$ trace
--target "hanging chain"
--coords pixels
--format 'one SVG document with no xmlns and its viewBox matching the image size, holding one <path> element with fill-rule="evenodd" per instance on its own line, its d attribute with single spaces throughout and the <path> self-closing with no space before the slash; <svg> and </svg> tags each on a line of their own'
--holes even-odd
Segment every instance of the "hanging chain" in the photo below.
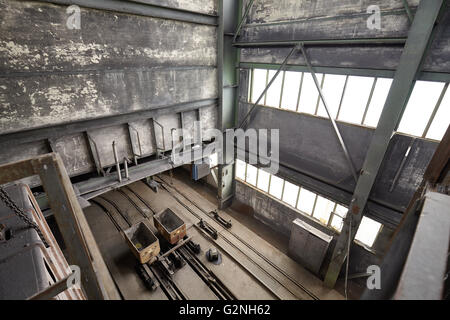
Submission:
<svg viewBox="0 0 450 320">
<path fill-rule="evenodd" d="M 14 213 L 17 216 L 30 227 L 34 229 L 46 247 L 49 247 L 48 243 L 43 234 L 41 230 L 37 224 L 29 218 L 23 210 L 19 208 L 16 204 L 10 197 L 4 189 L 0 185 L 0 198 L 8 208 L 10 208 Z"/>
</svg>

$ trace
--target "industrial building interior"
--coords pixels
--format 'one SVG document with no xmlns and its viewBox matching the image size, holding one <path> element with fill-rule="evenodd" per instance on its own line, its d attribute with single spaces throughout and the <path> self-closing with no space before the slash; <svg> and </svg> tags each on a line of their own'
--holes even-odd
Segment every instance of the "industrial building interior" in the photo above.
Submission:
<svg viewBox="0 0 450 320">
<path fill-rule="evenodd" d="M 445 0 L 71 0 L 0 0 L 0 300 L 449 300 L 450 192 L 449 158 L 450 152 L 450 3 Z"/>
</svg>

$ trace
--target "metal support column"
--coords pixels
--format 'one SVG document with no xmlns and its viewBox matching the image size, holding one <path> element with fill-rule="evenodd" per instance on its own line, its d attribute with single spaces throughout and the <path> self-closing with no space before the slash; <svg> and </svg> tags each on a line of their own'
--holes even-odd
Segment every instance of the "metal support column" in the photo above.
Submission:
<svg viewBox="0 0 450 320">
<path fill-rule="evenodd" d="M 444 0 L 427 0 L 420 3 L 413 21 L 403 53 L 386 101 L 377 127 L 375 131 L 364 162 L 354 193 L 344 226 L 338 238 L 328 270 L 325 277 L 325 284 L 330 287 L 334 286 L 346 257 L 346 250 L 349 239 L 353 241 L 359 226 L 372 188 L 393 134 L 397 127 L 409 98 L 424 57 L 433 37 L 435 25 L 442 8 L 444 8 Z M 348 225 L 352 214 L 352 227 Z"/>
<path fill-rule="evenodd" d="M 233 46 L 234 33 L 237 28 L 240 15 L 240 7 L 243 1 L 227 0 L 219 0 L 219 7 L 218 47 L 218 77 L 219 99 L 219 114 L 217 128 L 223 132 L 225 139 L 225 133 L 227 129 L 231 129 L 235 127 L 235 122 L 237 101 L 239 86 L 238 87 L 239 71 L 239 50 Z M 231 202 L 234 192 L 234 156 L 233 158 L 234 150 L 228 150 L 224 144 L 222 152 L 222 157 L 219 157 L 218 180 L 218 196 L 220 209 L 227 207 Z"/>
</svg>

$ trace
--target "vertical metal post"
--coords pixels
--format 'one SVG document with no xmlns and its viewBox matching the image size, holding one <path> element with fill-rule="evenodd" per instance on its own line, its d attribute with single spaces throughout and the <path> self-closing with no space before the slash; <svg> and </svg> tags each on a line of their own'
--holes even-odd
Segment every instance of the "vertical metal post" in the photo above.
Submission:
<svg viewBox="0 0 450 320">
<path fill-rule="evenodd" d="M 112 144 L 113 151 L 116 167 L 118 178 L 119 182 L 122 182 L 122 179 L 120 165 L 118 158 L 118 156 L 116 147 L 116 143 L 114 140 Z"/>
</svg>

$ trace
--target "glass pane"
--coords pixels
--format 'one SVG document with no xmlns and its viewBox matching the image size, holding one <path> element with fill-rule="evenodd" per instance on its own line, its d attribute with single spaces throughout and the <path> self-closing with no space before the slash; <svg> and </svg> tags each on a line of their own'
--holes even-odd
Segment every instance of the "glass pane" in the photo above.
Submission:
<svg viewBox="0 0 450 320">
<path fill-rule="evenodd" d="M 355 239 L 369 247 L 372 247 L 380 230 L 381 226 L 381 224 L 369 218 L 365 217 L 363 217 L 361 221 L 361 223 L 356 234 Z"/>
<path fill-rule="evenodd" d="M 242 180 L 245 180 L 245 169 L 246 163 L 238 159 L 236 161 L 236 177 Z"/>
<path fill-rule="evenodd" d="M 324 224 L 328 224 L 331 212 L 333 211 L 335 203 L 321 196 L 318 196 L 318 197 L 314 211 L 313 216 L 314 217 L 319 220 Z"/>
<path fill-rule="evenodd" d="M 340 232 L 341 232 L 343 225 L 343 219 L 336 215 L 334 215 L 331 222 L 331 227 Z"/>
<path fill-rule="evenodd" d="M 360 124 L 365 110 L 370 93 L 371 89 L 373 85 L 374 78 L 368 77 L 350 76 L 348 80 L 347 87 L 344 96 L 343 101 L 340 112 L 339 119 L 340 120 L 352 123 Z"/>
<path fill-rule="evenodd" d="M 348 211 L 348 208 L 347 208 L 343 206 L 338 204 L 336 207 L 335 212 L 335 213 L 339 215 L 340 217 L 345 218 Z"/>
<path fill-rule="evenodd" d="M 416 136 L 422 136 L 425 128 L 435 107 L 443 88 L 444 83 L 421 81 L 417 81 L 414 88 L 398 128 L 399 132 L 405 133 Z"/>
<path fill-rule="evenodd" d="M 301 211 L 310 215 L 312 214 L 313 209 L 316 197 L 316 194 L 310 191 L 303 188 L 301 188 L 297 208 Z"/>
<path fill-rule="evenodd" d="M 281 91 L 283 72 L 280 72 L 277 77 L 275 81 L 273 82 L 266 95 L 266 105 L 269 106 L 276 107 L 278 108 L 280 103 Z M 269 76 L 268 81 L 270 82 L 274 75 L 275 75 L 277 71 L 275 70 L 269 70 Z"/>
<path fill-rule="evenodd" d="M 217 166 L 218 164 L 218 153 L 214 153 L 213 155 L 212 153 L 209 157 L 210 168 L 213 168 Z"/>
<path fill-rule="evenodd" d="M 269 193 L 273 196 L 279 199 L 281 199 L 283 184 L 284 180 L 280 178 L 273 175 L 272 174 L 271 180 Z"/>
<path fill-rule="evenodd" d="M 392 83 L 392 79 L 386 79 L 378 78 L 375 88 L 368 110 L 364 123 L 365 125 L 375 127 L 377 126 L 383 108 L 388 94 Z"/>
<path fill-rule="evenodd" d="M 326 74 L 323 87 L 323 92 L 332 116 L 335 120 L 338 110 L 342 94 L 345 83 L 346 76 Z M 320 100 L 318 112 L 318 115 L 324 117 L 328 117 L 324 106 L 322 100 Z"/>
<path fill-rule="evenodd" d="M 301 92 L 299 106 L 299 112 L 309 113 L 311 114 L 315 114 L 318 96 L 319 95 L 315 84 L 312 75 L 309 73 L 304 73 L 304 75 Z M 318 80 L 320 84 L 322 79 L 323 74 L 317 74 Z"/>
<path fill-rule="evenodd" d="M 257 187 L 263 191 L 268 192 L 269 186 L 269 182 L 270 174 L 265 171 L 261 169 L 259 169 L 258 178 Z"/>
<path fill-rule="evenodd" d="M 442 139 L 450 123 L 450 89 L 447 89 L 446 93 L 444 97 L 432 123 L 426 136 L 426 138 L 438 140 Z"/>
<path fill-rule="evenodd" d="M 283 92 L 282 102 L 281 107 L 285 109 L 296 111 L 297 104 L 301 78 L 302 72 L 295 72 L 287 71 L 285 74 L 285 82 Z"/>
<path fill-rule="evenodd" d="M 257 100 L 266 87 L 266 82 L 267 70 L 261 69 L 254 69 L 253 79 L 252 94 L 252 103 L 256 103 Z M 261 101 L 258 103 L 262 105 L 264 102 L 264 96 Z"/>
<path fill-rule="evenodd" d="M 247 171 L 246 178 L 246 182 L 252 185 L 256 186 L 257 172 L 258 169 L 255 167 L 249 164 L 247 164 Z"/>
<path fill-rule="evenodd" d="M 288 204 L 294 207 L 296 206 L 297 197 L 299 189 L 299 187 L 293 184 L 286 181 L 285 182 L 284 191 L 282 200 Z"/>
</svg>

